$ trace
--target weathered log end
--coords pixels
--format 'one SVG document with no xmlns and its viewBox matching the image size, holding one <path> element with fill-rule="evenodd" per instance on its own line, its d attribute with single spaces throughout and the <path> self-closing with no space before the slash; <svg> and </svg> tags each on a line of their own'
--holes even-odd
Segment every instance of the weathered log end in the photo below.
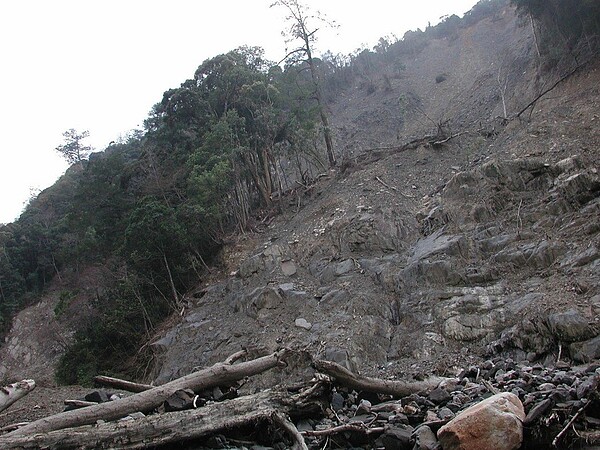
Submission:
<svg viewBox="0 0 600 450">
<path fill-rule="evenodd" d="M 35 381 L 31 379 L 27 379 L 20 381 L 0 388 L 0 412 L 6 409 L 15 402 L 23 397 L 33 390 L 36 386 Z"/>
</svg>

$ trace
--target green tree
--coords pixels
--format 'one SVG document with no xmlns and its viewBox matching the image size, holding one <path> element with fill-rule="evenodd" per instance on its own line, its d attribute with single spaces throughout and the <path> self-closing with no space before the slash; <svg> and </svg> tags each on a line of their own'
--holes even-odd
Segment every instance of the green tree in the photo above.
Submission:
<svg viewBox="0 0 600 450">
<path fill-rule="evenodd" d="M 185 266 L 187 255 L 188 244 L 187 233 L 177 219 L 175 210 L 165 205 L 157 199 L 147 197 L 141 200 L 129 216 L 129 222 L 125 232 L 124 254 L 131 267 L 142 277 L 157 290 L 162 297 L 168 298 L 166 292 L 170 292 L 173 300 L 172 304 L 174 308 L 179 308 L 181 300 L 177 289 L 185 286 L 177 277 L 180 267 Z"/>
<path fill-rule="evenodd" d="M 91 146 L 85 145 L 81 142 L 89 136 L 89 131 L 85 130 L 79 134 L 75 129 L 69 129 L 63 133 L 64 143 L 56 147 L 55 150 L 71 164 L 77 163 L 81 164 L 83 160 L 87 158 L 93 149 Z"/>
</svg>

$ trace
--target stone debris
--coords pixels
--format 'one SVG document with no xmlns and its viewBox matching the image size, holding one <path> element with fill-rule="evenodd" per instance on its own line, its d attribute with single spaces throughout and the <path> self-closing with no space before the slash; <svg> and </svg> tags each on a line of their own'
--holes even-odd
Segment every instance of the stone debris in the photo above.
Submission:
<svg viewBox="0 0 600 450">
<path fill-rule="evenodd" d="M 306 330 L 310 330 L 312 328 L 312 324 L 305 319 L 303 318 L 297 318 L 295 321 L 295 326 Z"/>
<path fill-rule="evenodd" d="M 600 362 L 574 367 L 560 360 L 551 367 L 497 357 L 459 370 L 455 378 L 446 378 L 431 392 L 418 392 L 401 398 L 351 389 L 333 382 L 326 383 L 322 394 L 324 415 L 314 411 L 300 418 L 292 418 L 309 449 L 402 450 L 469 450 L 492 449 L 497 450 L 594 449 L 600 437 Z M 274 432 L 271 425 L 258 423 L 254 428 L 233 433 L 234 439 L 227 434 L 209 436 L 194 449 L 290 449 L 285 433 Z M 207 404 L 232 399 L 238 395 L 237 388 L 218 387 L 195 393 L 188 390 L 177 391 L 155 411 L 161 413 L 202 407 Z M 86 395 L 85 401 L 104 402 L 118 398 L 108 391 L 98 390 Z M 306 329 L 312 325 L 299 317 L 295 324 Z M 348 357 L 347 353 L 328 351 L 329 355 L 343 359 Z M 136 418 L 132 415 L 125 420 Z"/>
<path fill-rule="evenodd" d="M 331 415 L 324 419 L 304 422 L 313 424 L 313 430 L 332 428 L 346 423 L 361 424 L 364 429 L 380 429 L 382 433 L 375 439 L 368 439 L 363 432 L 347 432 L 335 436 L 340 448 L 428 450 L 512 449 L 552 449 L 552 441 L 579 409 L 589 403 L 586 414 L 575 421 L 575 429 L 600 429 L 600 397 L 598 391 L 600 379 L 600 364 L 572 367 L 561 361 L 552 368 L 526 362 L 517 363 L 510 359 L 494 358 L 479 365 L 466 368 L 427 395 L 413 394 L 398 400 L 337 387 L 331 395 Z M 307 436 L 308 448 L 322 448 L 325 440 Z M 560 448 L 570 448 L 566 443 L 573 442 L 574 433 Z"/>
</svg>

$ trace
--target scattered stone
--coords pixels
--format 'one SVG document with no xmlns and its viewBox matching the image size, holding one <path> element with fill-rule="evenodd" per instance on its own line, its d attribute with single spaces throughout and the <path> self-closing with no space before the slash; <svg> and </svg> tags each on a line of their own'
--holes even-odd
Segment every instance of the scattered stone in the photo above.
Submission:
<svg viewBox="0 0 600 450">
<path fill-rule="evenodd" d="M 442 409 L 441 407 L 437 414 L 440 420 L 449 420 L 453 418 L 454 418 L 455 414 L 451 409 L 447 407 L 443 407 Z"/>
<path fill-rule="evenodd" d="M 312 328 L 312 324 L 303 318 L 297 318 L 295 321 L 295 326 L 306 330 L 310 330 Z"/>
<path fill-rule="evenodd" d="M 364 413 L 370 413 L 372 405 L 371 402 L 365 399 L 361 399 L 357 408 L 357 414 Z"/>
<path fill-rule="evenodd" d="M 411 438 L 414 430 L 410 425 L 395 425 L 386 427 L 385 433 L 376 440 L 376 444 L 377 448 L 382 448 L 386 450 L 412 450 Z"/>
<path fill-rule="evenodd" d="M 103 390 L 97 390 L 85 395 L 84 400 L 90 402 L 101 403 L 110 401 L 110 394 Z"/>
<path fill-rule="evenodd" d="M 452 397 L 447 391 L 441 388 L 437 388 L 432 391 L 431 392 L 428 397 L 432 402 L 436 404 L 440 404 L 448 402 Z"/>
<path fill-rule="evenodd" d="M 440 450 L 440 444 L 437 439 L 435 435 L 429 426 L 424 425 L 417 428 L 414 433 L 413 436 L 415 440 L 415 445 L 412 450 Z"/>
<path fill-rule="evenodd" d="M 297 268 L 296 264 L 292 261 L 285 261 L 281 263 L 281 269 L 284 275 L 288 276 L 292 276 L 296 274 L 297 272 Z"/>
<path fill-rule="evenodd" d="M 340 394 L 337 392 L 332 393 L 332 398 L 330 403 L 333 410 L 337 412 L 341 410 L 344 406 L 344 397 Z"/>
<path fill-rule="evenodd" d="M 546 399 L 534 406 L 529 412 L 525 418 L 523 424 L 528 425 L 534 423 L 548 411 L 552 406 L 554 402 L 550 399 Z"/>
<path fill-rule="evenodd" d="M 180 389 L 175 392 L 164 401 L 163 406 L 165 412 L 180 411 L 193 408 L 193 401 L 195 394 L 192 390 L 186 389 Z"/>
</svg>

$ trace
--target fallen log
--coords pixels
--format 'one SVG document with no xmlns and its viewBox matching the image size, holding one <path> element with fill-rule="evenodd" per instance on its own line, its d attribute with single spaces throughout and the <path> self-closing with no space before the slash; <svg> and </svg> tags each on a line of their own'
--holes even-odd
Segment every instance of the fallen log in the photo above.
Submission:
<svg viewBox="0 0 600 450">
<path fill-rule="evenodd" d="M 147 384 L 131 382 L 131 381 L 121 379 L 102 375 L 98 375 L 93 378 L 94 382 L 101 385 L 122 390 L 129 392 L 138 393 L 155 388 L 155 386 Z M 242 350 L 235 353 L 228 357 L 224 362 L 225 364 L 231 365 L 238 360 L 247 355 L 247 350 Z M 197 371 L 198 369 L 193 370 Z"/>
<path fill-rule="evenodd" d="M 385 380 L 362 376 L 354 373 L 334 362 L 321 360 L 317 360 L 312 363 L 316 370 L 333 378 L 340 384 L 358 391 L 365 391 L 401 397 L 415 393 L 431 391 L 437 387 L 446 378 L 438 377 L 431 377 L 422 381 L 413 381 Z"/>
<path fill-rule="evenodd" d="M 133 412 L 150 412 L 159 406 L 168 398 L 180 389 L 190 389 L 196 392 L 212 387 L 229 383 L 263 372 L 279 365 L 285 357 L 289 354 L 289 350 L 285 349 L 270 355 L 235 365 L 231 365 L 224 363 L 218 363 L 209 368 L 198 371 L 155 388 L 123 398 L 109 402 L 61 413 L 35 421 L 10 433 L 1 439 L 0 443 L 8 436 L 23 436 L 38 433 L 46 433 L 51 431 L 94 423 L 99 420 L 109 421 L 121 418 Z"/>
<path fill-rule="evenodd" d="M 18 400 L 25 396 L 35 388 L 35 381 L 30 379 L 26 379 L 0 388 L 0 412 L 6 409 Z"/>
<path fill-rule="evenodd" d="M 238 427 L 255 424 L 261 421 L 274 421 L 288 432 L 295 448 L 302 448 L 301 434 L 293 431 L 295 427 L 285 417 L 291 414 L 302 414 L 310 407 L 321 408 L 320 401 L 321 392 L 315 391 L 312 400 L 300 395 L 292 396 L 282 391 L 267 391 L 256 394 L 207 405 L 201 408 L 148 416 L 136 419 L 108 422 L 40 433 L 30 433 L 26 435 L 13 433 L 0 437 L 0 448 L 8 450 L 13 449 L 36 449 L 43 448 L 64 449 L 68 448 L 89 449 L 104 448 L 139 449 L 197 439 Z"/>
<path fill-rule="evenodd" d="M 99 375 L 94 377 L 93 381 L 101 385 L 135 393 L 139 393 L 154 388 L 154 386 L 145 384 L 137 383 L 129 381 L 111 377 Z"/>
<path fill-rule="evenodd" d="M 4 426 L 5 427 L 0 428 L 0 433 L 4 433 L 10 431 L 12 431 L 29 423 L 30 422 L 17 422 L 19 423 L 15 423 Z"/>
</svg>

